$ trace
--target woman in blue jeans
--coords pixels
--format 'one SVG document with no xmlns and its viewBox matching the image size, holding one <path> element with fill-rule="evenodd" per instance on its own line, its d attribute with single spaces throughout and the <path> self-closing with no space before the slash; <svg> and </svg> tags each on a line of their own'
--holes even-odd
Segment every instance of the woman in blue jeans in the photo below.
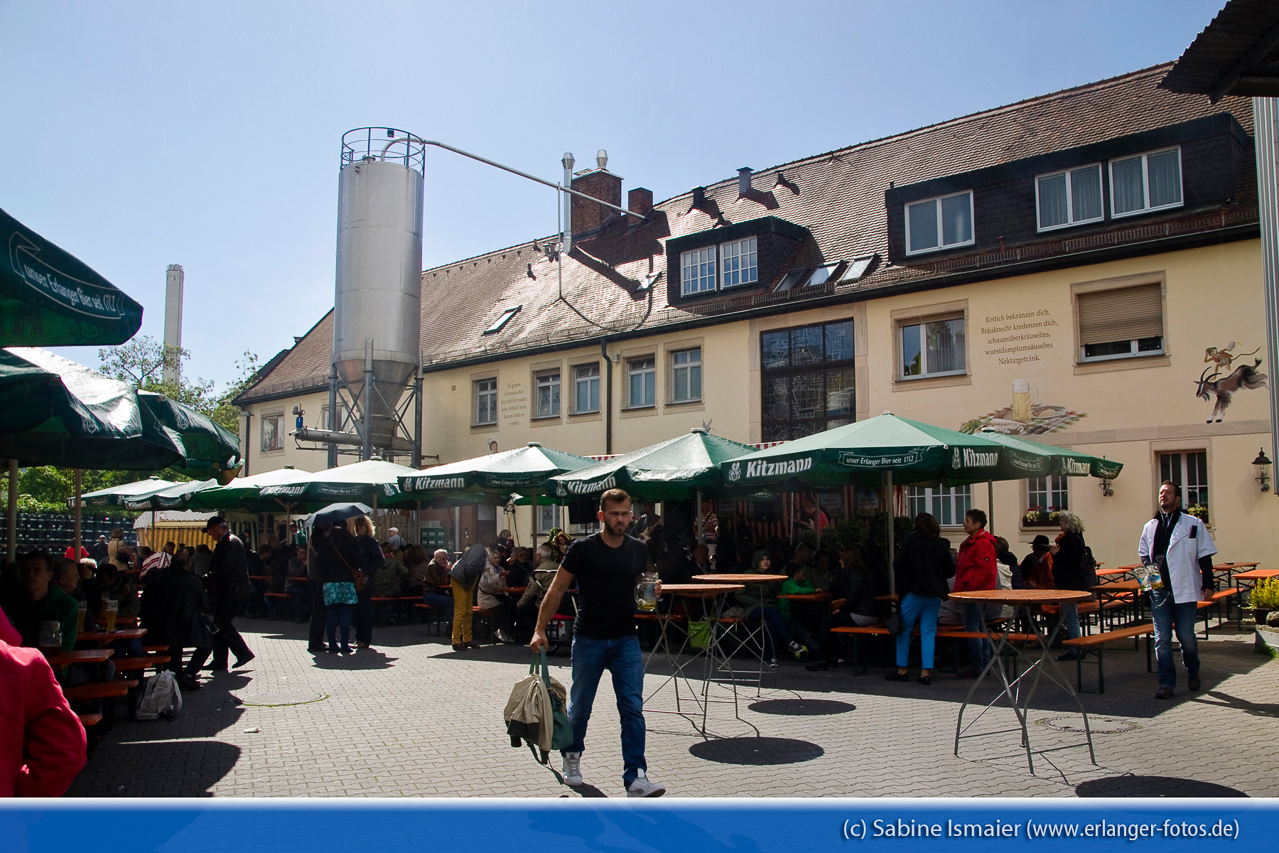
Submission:
<svg viewBox="0 0 1279 853">
<path fill-rule="evenodd" d="M 806 648 L 794 640 L 776 605 L 763 603 L 771 599 L 775 602 L 782 583 L 775 581 L 745 584 L 744 589 L 736 593 L 735 602 L 745 610 L 744 618 L 750 621 L 761 621 L 764 625 L 764 649 L 771 666 L 777 666 L 776 648 L 779 642 L 798 659 L 806 652 Z M 768 551 L 760 549 L 754 553 L 750 574 L 770 574 L 771 560 Z"/>
<path fill-rule="evenodd" d="M 940 538 L 940 526 L 931 514 L 921 513 L 915 517 L 915 529 L 903 539 L 894 561 L 896 591 L 900 599 L 901 631 L 896 638 L 896 670 L 885 675 L 888 681 L 907 681 L 910 646 L 915 622 L 919 622 L 922 665 L 919 683 L 929 686 L 934 662 L 936 626 L 942 601 L 947 597 L 947 579 L 954 575 L 954 564 L 948 540 Z"/>
</svg>

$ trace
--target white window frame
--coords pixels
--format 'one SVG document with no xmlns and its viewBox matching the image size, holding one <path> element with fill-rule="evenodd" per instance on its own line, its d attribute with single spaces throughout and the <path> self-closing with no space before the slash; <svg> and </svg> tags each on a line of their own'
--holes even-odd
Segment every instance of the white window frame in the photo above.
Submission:
<svg viewBox="0 0 1279 853">
<path fill-rule="evenodd" d="M 643 409 L 656 407 L 656 357 L 651 355 L 633 357 L 627 360 L 627 387 L 626 396 L 628 409 Z M 633 379 L 638 376 L 647 376 L 649 380 L 645 384 L 643 399 L 637 402 L 633 393 Z"/>
<path fill-rule="evenodd" d="M 967 375 L 967 322 L 965 313 L 945 313 L 934 316 L 904 318 L 896 320 L 896 329 L 898 353 L 897 362 L 897 380 L 902 381 L 914 381 L 940 377 Z M 917 375 L 909 375 L 904 372 L 904 355 L 906 350 L 904 336 L 906 328 L 917 326 L 921 328 L 921 335 L 927 335 L 923 330 L 929 323 L 949 321 L 960 320 L 964 327 L 963 366 L 958 369 L 943 371 L 928 371 L 926 338 L 921 341 L 920 349 L 921 359 L 921 373 Z"/>
<path fill-rule="evenodd" d="M 1163 468 L 1164 457 L 1178 457 L 1175 463 L 1179 468 L 1180 478 L 1168 477 L 1179 483 L 1182 495 L 1182 502 L 1181 506 L 1183 510 L 1192 505 L 1197 504 L 1211 508 L 1211 490 L 1210 486 L 1211 472 L 1206 448 L 1191 448 L 1177 450 L 1157 450 L 1157 462 L 1159 481 L 1165 479 Z M 1191 469 L 1189 457 L 1193 455 L 1202 455 L 1204 459 L 1204 479 L 1201 483 L 1197 481 L 1198 470 L 1194 471 L 1196 482 L 1191 482 Z M 1202 500 L 1191 500 L 1192 491 L 1198 497 L 1205 498 Z"/>
<path fill-rule="evenodd" d="M 472 411 L 473 417 L 472 426 L 487 426 L 496 425 L 498 421 L 497 414 L 497 377 L 473 380 L 473 404 Z M 481 420 L 481 397 L 488 399 L 488 407 L 491 414 L 491 419 Z"/>
<path fill-rule="evenodd" d="M 681 296 L 692 296 L 716 291 L 718 281 L 718 257 L 717 246 L 713 245 L 681 252 Z M 708 272 L 700 272 L 707 263 L 710 268 Z M 695 282 L 695 286 L 691 287 L 689 282 Z"/>
<path fill-rule="evenodd" d="M 1145 152 L 1138 155 L 1113 159 L 1108 164 L 1110 184 L 1109 200 L 1112 219 L 1144 214 L 1155 211 L 1174 209 L 1184 206 L 1184 173 L 1181 155 L 1181 146 L 1173 146 L 1166 148 Z M 1180 197 L 1177 202 L 1156 206 L 1150 206 L 1150 189 L 1148 159 L 1153 156 L 1169 152 L 1177 151 L 1178 176 L 1180 184 Z M 1114 170 L 1115 164 L 1140 159 L 1142 167 L 1142 184 L 1144 207 L 1121 213 L 1115 209 L 1114 197 L 1115 193 Z"/>
<path fill-rule="evenodd" d="M 699 346 L 676 351 L 670 352 L 671 374 L 671 403 L 676 404 L 702 401 L 702 352 Z M 683 374 L 687 393 L 683 396 L 679 396 L 680 380 Z M 694 379 L 696 387 L 696 393 L 694 393 Z"/>
<path fill-rule="evenodd" d="M 1043 232 L 1058 230 L 1103 221 L 1105 217 L 1105 196 L 1102 185 L 1102 163 L 1096 162 L 1073 167 L 1059 171 L 1037 175 L 1035 179 L 1035 195 L 1037 230 Z M 1096 169 L 1098 185 L 1098 196 L 1101 203 L 1101 213 L 1094 218 L 1074 220 L 1072 174 L 1087 169 Z M 1043 225 L 1042 220 L 1042 210 L 1040 204 L 1040 182 L 1048 179 L 1065 176 L 1068 221 L 1057 225 Z"/>
<path fill-rule="evenodd" d="M 1078 345 L 1078 364 L 1088 364 L 1127 359 L 1165 356 L 1166 349 L 1167 315 L 1161 299 L 1160 334 L 1160 347 L 1156 350 L 1141 350 L 1138 343 L 1146 338 L 1128 339 L 1129 348 L 1128 352 L 1120 352 L 1101 355 L 1086 355 L 1088 345 L 1081 341 L 1080 301 L 1095 295 L 1123 290 L 1133 287 L 1149 286 L 1156 283 L 1152 281 L 1139 282 L 1096 289 L 1082 290 L 1075 293 L 1075 332 Z M 1104 343 L 1122 343 L 1121 339 Z"/>
<path fill-rule="evenodd" d="M 600 366 L 598 362 L 594 362 L 587 364 L 576 365 L 572 367 L 574 391 L 573 396 L 573 414 L 596 413 L 600 412 Z M 583 386 L 585 386 L 588 401 L 594 399 L 594 406 L 585 408 L 578 406 Z"/>
<path fill-rule="evenodd" d="M 927 512 L 937 519 L 939 526 L 946 527 L 962 527 L 966 512 L 972 508 L 972 496 L 971 487 L 967 485 L 946 487 L 938 485 L 910 486 L 907 492 L 907 502 L 911 518 L 921 512 Z"/>
<path fill-rule="evenodd" d="M 534 396 L 534 419 L 559 418 L 561 410 L 561 375 L 559 369 L 536 374 L 534 380 L 535 389 Z M 544 390 L 547 394 L 544 400 Z"/>
<path fill-rule="evenodd" d="M 908 202 L 903 207 L 905 230 L 905 254 L 909 256 L 951 249 L 975 244 L 975 214 L 972 190 L 965 191 Z M 943 242 L 944 226 L 942 215 L 942 201 L 952 198 L 967 195 L 970 224 L 970 235 L 968 240 L 948 244 Z M 935 246 L 916 250 L 911 250 L 910 209 L 926 203 L 936 204 L 937 239 L 939 243 Z"/>
<path fill-rule="evenodd" d="M 269 453 L 282 452 L 284 448 L 284 414 L 280 412 L 262 416 L 260 420 L 260 440 L 259 447 L 261 453 Z M 267 428 L 267 423 L 275 423 L 274 436 L 275 444 L 271 447 L 266 446 Z"/>
<path fill-rule="evenodd" d="M 557 505 L 542 505 L 535 507 L 534 516 L 538 534 L 547 533 L 556 528 L 562 528 L 561 517 L 561 507 Z"/>
<path fill-rule="evenodd" d="M 1068 477 L 1058 474 L 1053 474 L 1044 477 L 1028 478 L 1026 482 L 1026 508 L 1041 506 L 1046 510 L 1054 509 L 1061 510 L 1069 509 Z M 1059 500 L 1054 496 L 1061 496 Z"/>
<path fill-rule="evenodd" d="M 725 289 L 758 283 L 758 241 L 755 235 L 737 240 L 719 244 L 720 260 L 720 287 Z M 733 274 L 738 275 L 738 281 L 730 282 L 729 277 Z M 735 269 L 730 270 L 730 261 L 736 261 L 738 265 Z M 748 259 L 747 263 L 742 261 Z"/>
</svg>

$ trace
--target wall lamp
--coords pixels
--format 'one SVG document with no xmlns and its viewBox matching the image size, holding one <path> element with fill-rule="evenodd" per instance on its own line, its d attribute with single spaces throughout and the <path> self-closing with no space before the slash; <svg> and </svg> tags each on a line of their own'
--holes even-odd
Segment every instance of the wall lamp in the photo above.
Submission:
<svg viewBox="0 0 1279 853">
<path fill-rule="evenodd" d="M 1114 494 L 1113 488 L 1111 484 L 1111 480 L 1103 478 L 1098 485 L 1101 490 L 1104 497 L 1112 497 Z"/>
<path fill-rule="evenodd" d="M 1264 452 L 1264 448 L 1260 448 L 1257 456 L 1253 461 L 1257 475 L 1254 479 L 1259 483 L 1260 491 L 1264 493 L 1270 491 L 1270 467 L 1272 463 Z"/>
</svg>

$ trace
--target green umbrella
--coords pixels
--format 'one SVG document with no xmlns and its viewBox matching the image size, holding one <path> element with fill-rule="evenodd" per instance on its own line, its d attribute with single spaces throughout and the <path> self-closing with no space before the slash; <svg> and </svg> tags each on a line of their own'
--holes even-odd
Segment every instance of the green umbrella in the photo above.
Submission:
<svg viewBox="0 0 1279 853">
<path fill-rule="evenodd" d="M 887 473 L 898 483 L 941 482 L 945 483 L 1024 478 L 1028 475 L 1013 464 L 1013 453 L 989 438 L 966 434 L 885 413 L 877 417 L 849 424 L 726 461 L 722 466 L 726 483 L 747 486 L 790 484 L 797 490 L 848 485 L 875 486 L 883 484 Z"/>
<path fill-rule="evenodd" d="M 286 467 L 246 477 L 237 477 L 225 485 L 201 490 L 190 495 L 186 504 L 187 508 L 205 510 L 224 510 L 239 509 L 255 512 L 273 512 L 281 509 L 281 504 L 274 499 L 259 498 L 260 487 L 295 482 L 299 476 L 311 474 L 291 466 Z"/>
<path fill-rule="evenodd" d="M 529 492 L 550 489 L 548 479 L 555 475 L 578 470 L 592 464 L 591 460 L 569 453 L 542 447 L 538 442 L 531 442 L 525 447 L 486 455 L 425 469 L 399 479 L 399 486 L 405 498 L 412 499 L 413 495 L 458 497 L 457 492 L 492 492 L 506 496 L 514 489 Z"/>
<path fill-rule="evenodd" d="M 359 502 L 369 504 L 376 509 L 379 503 L 400 496 L 399 478 L 419 473 L 410 467 L 374 459 L 313 473 L 294 472 L 297 476 L 289 481 L 259 488 L 259 497 L 275 499 L 286 504 L 318 504 L 322 506 L 336 502 Z"/>
<path fill-rule="evenodd" d="M 976 434 L 996 442 L 1013 452 L 1012 465 L 1026 470 L 1024 477 L 1040 477 L 1049 475 L 1078 476 L 1090 476 L 1102 479 L 1115 479 L 1120 473 L 1124 464 L 1104 458 L 1037 442 L 1029 439 L 1008 435 L 992 430 L 982 430 Z"/>
<path fill-rule="evenodd" d="M 622 488 L 634 497 L 650 500 L 686 499 L 700 491 L 717 495 L 737 491 L 726 482 L 719 467 L 724 460 L 756 452 L 751 446 L 710 434 L 705 429 L 695 428 L 687 434 L 624 454 L 551 478 L 555 495 L 563 499 L 598 495 L 611 488 Z"/>
<path fill-rule="evenodd" d="M 148 494 L 137 495 L 125 498 L 122 503 L 125 508 L 132 511 L 152 511 L 185 509 L 189 504 L 191 496 L 198 492 L 218 487 L 217 479 L 211 478 L 206 480 L 180 482 Z"/>
<path fill-rule="evenodd" d="M 0 343 L 7 346 L 112 345 L 127 342 L 141 328 L 142 306 L 72 255 L 24 226 L 0 209 Z"/>
<path fill-rule="evenodd" d="M 87 493 L 80 496 L 81 505 L 94 508 L 123 507 L 128 499 L 141 499 L 174 486 L 183 484 L 161 479 L 157 475 L 149 478 Z M 71 498 L 67 502 L 70 507 L 75 507 L 75 499 Z"/>
<path fill-rule="evenodd" d="M 237 467 L 240 461 L 238 437 L 196 411 L 156 393 L 134 391 L 129 386 L 49 352 L 34 348 L 0 349 L 0 454 L 26 464 L 116 470 L 153 470 L 176 466 L 208 476 Z"/>
</svg>

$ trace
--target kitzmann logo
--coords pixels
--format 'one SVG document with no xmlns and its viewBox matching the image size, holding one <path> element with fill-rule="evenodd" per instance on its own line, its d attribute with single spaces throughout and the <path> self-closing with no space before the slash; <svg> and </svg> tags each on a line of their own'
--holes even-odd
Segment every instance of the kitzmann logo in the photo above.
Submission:
<svg viewBox="0 0 1279 853">
<path fill-rule="evenodd" d="M 1090 466 L 1088 462 L 1070 458 L 1066 458 L 1064 466 L 1064 472 L 1066 475 L 1081 476 L 1087 476 L 1090 472 Z"/>
<path fill-rule="evenodd" d="M 763 461 L 747 461 L 746 466 L 746 478 L 754 479 L 790 475 L 804 472 L 812 469 L 813 461 L 811 457 L 774 463 Z"/>
<path fill-rule="evenodd" d="M 955 448 L 953 468 L 988 468 L 997 466 L 999 461 L 999 455 L 997 451 L 977 451 L 970 448 Z"/>
</svg>

